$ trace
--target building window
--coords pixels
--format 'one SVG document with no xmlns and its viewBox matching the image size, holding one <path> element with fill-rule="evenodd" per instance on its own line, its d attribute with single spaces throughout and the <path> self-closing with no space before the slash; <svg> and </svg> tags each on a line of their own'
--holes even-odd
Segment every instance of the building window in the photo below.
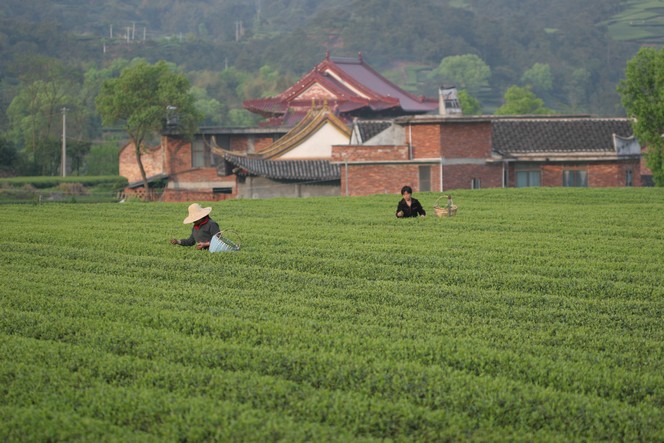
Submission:
<svg viewBox="0 0 664 443">
<path fill-rule="evenodd" d="M 516 187 L 532 187 L 541 185 L 541 171 L 516 171 Z"/>
<path fill-rule="evenodd" d="M 202 139 L 195 139 L 192 143 L 192 167 L 196 168 L 207 167 L 212 166 L 211 153 L 209 148 Z"/>
<path fill-rule="evenodd" d="M 626 172 L 626 180 L 625 182 L 627 187 L 632 187 L 633 185 L 633 172 L 631 169 L 627 169 Z"/>
<path fill-rule="evenodd" d="M 587 171 L 581 170 L 563 170 L 563 186 L 568 187 L 587 187 Z"/>
<path fill-rule="evenodd" d="M 419 166 L 419 192 L 431 192 L 431 166 Z"/>
<path fill-rule="evenodd" d="M 480 189 L 480 179 L 478 178 L 472 178 L 471 181 L 471 189 Z"/>
</svg>

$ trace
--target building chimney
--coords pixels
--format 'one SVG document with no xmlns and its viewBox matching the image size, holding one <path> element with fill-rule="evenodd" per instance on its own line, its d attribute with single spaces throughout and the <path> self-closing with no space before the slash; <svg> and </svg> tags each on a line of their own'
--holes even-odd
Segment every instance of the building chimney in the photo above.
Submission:
<svg viewBox="0 0 664 443">
<path fill-rule="evenodd" d="M 461 116 L 462 112 L 459 100 L 458 99 L 456 86 L 452 85 L 450 86 L 443 86 L 439 87 L 439 114 L 445 116 Z"/>
</svg>

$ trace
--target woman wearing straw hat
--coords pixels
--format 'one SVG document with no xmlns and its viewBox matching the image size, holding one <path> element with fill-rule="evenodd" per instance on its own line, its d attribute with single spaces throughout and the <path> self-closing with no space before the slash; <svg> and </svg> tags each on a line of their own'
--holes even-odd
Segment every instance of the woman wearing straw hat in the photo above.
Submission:
<svg viewBox="0 0 664 443">
<path fill-rule="evenodd" d="M 191 246 L 196 245 L 197 250 L 209 248 L 211 238 L 220 231 L 219 225 L 209 217 L 212 207 L 203 208 L 199 203 L 194 203 L 189 206 L 188 211 L 189 215 L 184 219 L 183 224 L 193 223 L 192 233 L 188 239 L 171 239 L 170 243 L 174 245 L 178 244 L 184 246 Z"/>
</svg>

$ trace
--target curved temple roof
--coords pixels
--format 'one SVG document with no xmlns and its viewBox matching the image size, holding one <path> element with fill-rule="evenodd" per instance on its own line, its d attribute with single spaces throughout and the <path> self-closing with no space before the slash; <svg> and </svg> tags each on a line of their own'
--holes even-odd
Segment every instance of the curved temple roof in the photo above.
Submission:
<svg viewBox="0 0 664 443">
<path fill-rule="evenodd" d="M 334 111 L 340 114 L 366 109 L 373 112 L 389 111 L 407 115 L 427 113 L 438 109 L 438 99 L 416 96 L 403 90 L 380 74 L 363 61 L 361 55 L 356 59 L 343 57 L 333 58 L 328 56 L 292 86 L 276 96 L 244 101 L 244 107 L 250 111 L 271 119 L 271 124 L 282 123 L 290 108 L 299 108 L 308 107 L 313 98 L 319 101 L 327 100 Z"/>
</svg>

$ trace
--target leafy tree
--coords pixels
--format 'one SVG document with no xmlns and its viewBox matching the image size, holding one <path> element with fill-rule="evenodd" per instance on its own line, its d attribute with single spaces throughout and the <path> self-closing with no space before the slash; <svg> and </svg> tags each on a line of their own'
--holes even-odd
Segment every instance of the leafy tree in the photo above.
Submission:
<svg viewBox="0 0 664 443">
<path fill-rule="evenodd" d="M 472 96 L 465 90 L 459 90 L 458 93 L 458 98 L 464 115 L 478 115 L 481 111 L 481 106 L 480 102 L 476 98 Z"/>
<path fill-rule="evenodd" d="M 619 83 L 618 90 L 623 104 L 629 116 L 633 117 L 632 127 L 635 135 L 641 144 L 645 144 L 647 148 L 646 161 L 652 172 L 656 186 L 664 186 L 664 48 L 658 50 L 654 48 L 647 47 L 639 50 L 636 56 L 627 63 L 625 78 Z"/>
<path fill-rule="evenodd" d="M 543 100 L 535 95 L 529 87 L 525 87 L 511 86 L 506 92 L 504 96 L 504 104 L 496 110 L 495 115 L 519 115 L 542 114 L 552 114 L 554 111 L 545 107 Z"/>
<path fill-rule="evenodd" d="M 491 76 L 491 70 L 487 64 L 479 57 L 473 54 L 462 55 L 445 57 L 441 62 L 437 68 L 432 71 L 431 76 L 442 79 L 444 82 L 456 85 L 458 89 L 465 89 L 472 93 L 476 93 L 480 91 L 482 87 L 488 86 L 488 81 Z"/>
<path fill-rule="evenodd" d="M 118 154 L 119 154 L 117 144 L 115 141 L 111 141 L 105 143 L 93 146 L 86 157 L 86 163 L 87 167 L 86 174 L 91 176 L 112 175 L 118 175 L 119 171 Z"/>
<path fill-rule="evenodd" d="M 546 92 L 551 90 L 553 87 L 553 75 L 550 66 L 547 64 L 539 63 L 535 63 L 532 67 L 525 71 L 520 81 L 526 86 L 530 85 L 535 90 Z"/>
<path fill-rule="evenodd" d="M 256 125 L 257 121 L 259 118 L 256 114 L 252 114 L 252 113 L 244 109 L 233 109 L 228 112 L 227 121 L 225 126 L 234 127 L 250 127 Z"/>
<path fill-rule="evenodd" d="M 220 102 L 214 98 L 210 98 L 207 92 L 204 88 L 196 87 L 192 87 L 191 92 L 195 99 L 195 108 L 202 114 L 204 119 L 203 124 L 208 125 L 220 125 L 222 117 L 221 112 L 222 107 Z"/>
<path fill-rule="evenodd" d="M 67 142 L 66 147 L 67 153 L 66 151 L 67 157 L 71 163 L 71 169 L 76 175 L 80 175 L 81 169 L 83 167 L 84 161 L 87 155 L 91 149 L 91 143 L 88 141 L 72 140 Z"/>
<path fill-rule="evenodd" d="M 5 171 L 14 171 L 15 163 L 17 159 L 17 153 L 12 143 L 4 137 L 0 136 L 0 172 Z"/>
<path fill-rule="evenodd" d="M 196 110 L 194 97 L 190 92 L 190 84 L 185 76 L 176 72 L 173 67 L 164 61 L 160 61 L 152 65 L 143 60 L 137 60 L 134 64 L 123 70 L 119 77 L 106 80 L 103 84 L 96 100 L 97 108 L 102 117 L 104 124 L 110 125 L 120 122 L 135 146 L 136 159 L 147 195 L 149 195 L 149 185 L 141 157 L 142 151 L 147 137 L 165 130 L 167 123 L 167 111 L 174 110 L 177 118 L 177 128 L 184 141 L 191 138 L 203 116 Z"/>
<path fill-rule="evenodd" d="M 62 110 L 65 106 L 68 110 L 68 116 L 76 115 L 82 107 L 80 101 L 79 93 L 80 85 L 77 71 L 72 70 L 60 61 L 52 58 L 40 56 L 28 56 L 20 61 L 23 65 L 31 62 L 34 66 L 22 76 L 18 91 L 7 110 L 10 126 L 9 133 L 13 142 L 22 151 L 23 165 L 29 165 L 30 172 L 45 175 L 57 174 L 61 150 L 54 141 L 61 137 L 62 126 L 61 121 Z M 68 119 L 68 135 L 72 137 L 81 134 L 81 127 L 75 119 Z"/>
<path fill-rule="evenodd" d="M 572 110 L 575 111 L 585 103 L 588 101 L 588 91 L 592 74 L 586 68 L 578 68 L 573 70 L 564 88 L 564 89 L 568 96 L 568 102 Z"/>
</svg>

